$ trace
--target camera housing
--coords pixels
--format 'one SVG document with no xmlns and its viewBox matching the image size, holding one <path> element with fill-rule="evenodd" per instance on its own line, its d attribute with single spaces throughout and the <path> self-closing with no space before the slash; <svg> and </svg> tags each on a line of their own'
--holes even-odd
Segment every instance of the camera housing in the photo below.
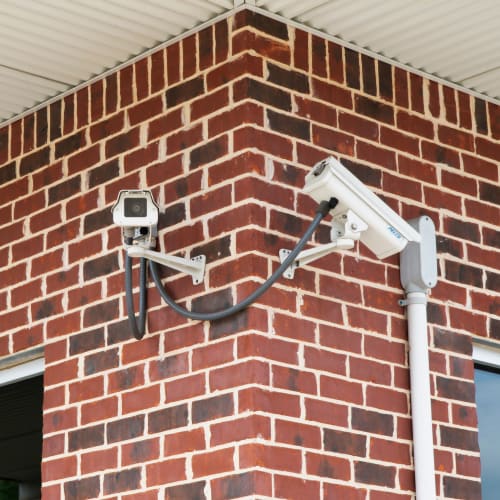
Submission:
<svg viewBox="0 0 500 500">
<path fill-rule="evenodd" d="M 360 233 L 360 239 L 378 258 L 382 259 L 400 252 L 406 246 L 409 241 L 420 242 L 420 234 L 397 214 L 338 161 L 332 156 L 315 165 L 305 178 L 304 192 L 308 194 L 318 203 L 324 200 L 337 199 L 339 203 L 330 211 L 334 217 L 346 213 L 350 210 L 366 224 L 367 228 Z"/>
<path fill-rule="evenodd" d="M 150 191 L 146 190 L 123 190 L 119 192 L 117 201 L 112 208 L 113 222 L 122 227 L 123 240 L 126 247 L 135 245 L 145 248 L 153 248 L 156 243 L 158 216 L 159 218 L 159 208 L 155 202 Z"/>
</svg>

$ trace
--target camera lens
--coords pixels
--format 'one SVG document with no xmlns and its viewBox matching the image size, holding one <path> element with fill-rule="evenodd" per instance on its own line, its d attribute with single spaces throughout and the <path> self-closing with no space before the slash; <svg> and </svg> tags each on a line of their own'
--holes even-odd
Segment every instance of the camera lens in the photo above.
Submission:
<svg viewBox="0 0 500 500">
<path fill-rule="evenodd" d="M 124 213 L 125 217 L 147 217 L 147 200 L 144 198 L 125 198 L 124 203 Z"/>
</svg>

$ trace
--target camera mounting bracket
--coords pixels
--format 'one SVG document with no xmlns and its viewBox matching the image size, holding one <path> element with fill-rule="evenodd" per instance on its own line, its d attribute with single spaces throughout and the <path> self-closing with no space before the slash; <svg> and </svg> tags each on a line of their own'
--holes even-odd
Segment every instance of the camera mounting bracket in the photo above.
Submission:
<svg viewBox="0 0 500 500">
<path fill-rule="evenodd" d="M 293 279 L 295 270 L 334 251 L 346 250 L 354 247 L 355 241 L 360 239 L 361 232 L 367 229 L 368 225 L 351 210 L 347 210 L 346 212 L 339 214 L 332 219 L 331 228 L 331 243 L 325 244 L 312 248 L 300 252 L 296 259 L 284 272 L 283 276 L 288 279 Z M 280 261 L 283 262 L 290 253 L 290 250 L 282 249 L 279 252 Z"/>
<path fill-rule="evenodd" d="M 148 249 L 140 246 L 132 246 L 127 248 L 127 254 L 131 257 L 142 257 L 184 273 L 190 275 L 192 278 L 194 285 L 199 284 L 203 281 L 205 268 L 206 259 L 205 255 L 201 255 L 188 259 L 166 254 Z"/>
</svg>

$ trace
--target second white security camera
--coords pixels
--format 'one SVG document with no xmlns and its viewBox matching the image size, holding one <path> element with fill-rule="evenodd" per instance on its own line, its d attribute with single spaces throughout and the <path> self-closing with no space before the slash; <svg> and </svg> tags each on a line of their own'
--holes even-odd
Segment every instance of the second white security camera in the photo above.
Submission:
<svg viewBox="0 0 500 500">
<path fill-rule="evenodd" d="M 305 180 L 304 192 L 308 194 L 318 203 L 324 200 L 337 199 L 338 203 L 331 212 L 333 216 L 346 213 L 350 210 L 356 214 L 368 227 L 361 232 L 359 239 L 379 258 L 384 258 L 400 252 L 406 246 L 409 241 L 420 242 L 420 234 L 406 222 L 378 197 L 366 187 L 336 159 L 329 157 L 315 165 Z"/>
<path fill-rule="evenodd" d="M 153 248 L 155 245 L 155 238 L 157 234 L 157 226 L 159 213 L 159 209 L 154 200 L 150 191 L 144 190 L 122 190 L 119 194 L 117 201 L 112 209 L 113 219 L 114 223 L 122 227 L 124 243 L 126 247 L 134 245 L 140 246 L 146 248 Z"/>
</svg>

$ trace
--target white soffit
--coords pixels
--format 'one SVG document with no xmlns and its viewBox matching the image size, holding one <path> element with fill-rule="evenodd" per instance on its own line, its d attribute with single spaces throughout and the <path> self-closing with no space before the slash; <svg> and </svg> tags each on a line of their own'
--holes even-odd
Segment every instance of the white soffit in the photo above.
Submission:
<svg viewBox="0 0 500 500">
<path fill-rule="evenodd" d="M 151 48 L 234 7 L 233 0 L 0 0 L 0 123 L 51 97 L 71 88 Z"/>
<path fill-rule="evenodd" d="M 500 96 L 500 2 L 495 0 L 272 0 L 257 0 L 257 5 L 339 38 L 406 65 L 498 100 Z"/>
<path fill-rule="evenodd" d="M 488 99 L 498 102 L 500 95 L 500 1 L 496 0 L 209 0 L 0 0 L 0 122 L 10 120 L 24 111 L 99 74 L 163 42 L 246 3 L 323 32 L 396 61 L 484 95 Z"/>
</svg>

